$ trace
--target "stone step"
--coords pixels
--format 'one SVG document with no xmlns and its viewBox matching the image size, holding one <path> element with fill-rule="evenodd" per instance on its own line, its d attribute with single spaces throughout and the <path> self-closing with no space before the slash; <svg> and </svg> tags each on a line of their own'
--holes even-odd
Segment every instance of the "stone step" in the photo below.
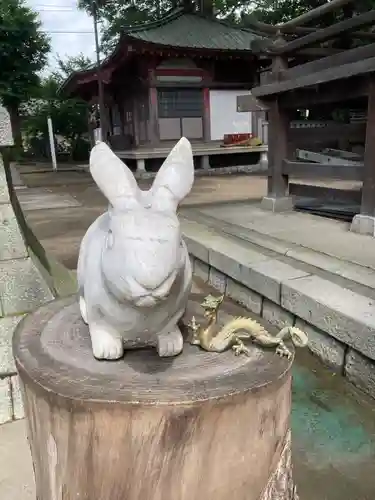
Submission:
<svg viewBox="0 0 375 500">
<path fill-rule="evenodd" d="M 272 252 L 275 258 L 307 272 L 319 276 L 351 290 L 375 300 L 375 270 L 357 263 L 351 262 L 296 244 L 246 228 L 217 219 L 194 208 L 182 210 L 181 215 L 214 229 L 224 236 L 229 236 L 239 241 L 244 242 L 261 253 Z"/>
<path fill-rule="evenodd" d="M 260 250 L 250 246 L 248 242 L 221 232 L 214 228 L 182 216 L 182 230 L 190 253 L 193 258 L 194 273 L 222 292 L 246 306 L 252 311 L 262 315 L 266 320 L 280 327 L 290 324 L 295 324 L 306 330 L 310 338 L 310 348 L 328 364 L 345 372 L 347 376 L 375 397 L 375 319 L 375 300 L 313 273 L 301 269 L 280 260 L 280 254 L 272 250 Z"/>
</svg>

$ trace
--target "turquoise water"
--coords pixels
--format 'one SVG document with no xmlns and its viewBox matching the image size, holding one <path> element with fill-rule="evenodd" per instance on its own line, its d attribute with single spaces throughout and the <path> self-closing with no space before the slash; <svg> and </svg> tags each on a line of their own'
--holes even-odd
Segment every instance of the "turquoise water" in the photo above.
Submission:
<svg viewBox="0 0 375 500">
<path fill-rule="evenodd" d="M 301 500 L 375 500 L 375 402 L 356 390 L 339 375 L 335 375 L 323 366 L 308 353 L 299 351 L 294 367 L 293 376 L 293 395 L 292 418 L 293 442 L 293 459 L 295 470 L 295 478 L 298 485 Z"/>
</svg>

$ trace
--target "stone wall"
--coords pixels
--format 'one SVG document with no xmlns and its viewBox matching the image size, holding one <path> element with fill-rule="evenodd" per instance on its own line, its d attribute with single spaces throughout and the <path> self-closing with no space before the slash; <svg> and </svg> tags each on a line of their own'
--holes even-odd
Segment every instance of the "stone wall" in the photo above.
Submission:
<svg viewBox="0 0 375 500">
<path fill-rule="evenodd" d="M 5 165 L 1 151 L 1 147 L 13 145 L 9 116 L 5 110 L 0 105 L 0 424 L 23 417 L 23 409 L 19 383 L 12 353 L 12 339 L 14 330 L 25 315 L 44 303 L 53 299 L 59 295 L 59 291 L 55 285 L 55 281 L 51 271 L 52 267 L 44 257 L 45 267 L 37 254 L 42 254 L 42 248 L 30 231 L 24 218 L 13 189 L 9 165 Z M 70 290 L 74 290 L 76 284 L 72 283 Z"/>
<path fill-rule="evenodd" d="M 11 125 L 9 113 L 7 111 L 4 107 L 0 105 L 0 147 L 5 147 L 14 145 L 12 130 Z"/>
<path fill-rule="evenodd" d="M 202 279 L 221 292 L 278 328 L 289 325 L 299 327 L 309 335 L 309 349 L 332 369 L 342 374 L 357 387 L 375 398 L 375 309 L 366 297 L 360 296 L 331 282 L 296 269 L 289 265 L 256 253 L 249 249 L 244 252 L 233 247 L 227 241 L 225 247 L 215 236 L 211 237 L 212 246 L 207 242 L 206 244 L 185 236 L 192 262 L 194 275 Z"/>
</svg>

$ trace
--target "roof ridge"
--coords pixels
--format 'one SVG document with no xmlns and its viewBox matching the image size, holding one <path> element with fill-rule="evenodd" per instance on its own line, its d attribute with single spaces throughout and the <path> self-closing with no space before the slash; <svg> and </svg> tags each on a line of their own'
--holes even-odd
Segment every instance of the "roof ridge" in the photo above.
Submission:
<svg viewBox="0 0 375 500">
<path fill-rule="evenodd" d="M 198 11 L 190 11 L 183 7 L 172 9 L 165 15 L 161 18 L 157 20 L 144 23 L 132 27 L 128 27 L 123 28 L 121 34 L 130 34 L 142 31 L 150 30 L 158 28 L 166 24 L 183 16 L 187 16 L 189 15 L 200 18 L 215 24 L 219 24 L 237 31 L 252 33 L 257 36 L 261 37 L 265 37 L 265 35 L 254 29 L 239 25 L 236 25 L 224 19 L 213 17 Z"/>
<path fill-rule="evenodd" d="M 237 25 L 233 24 L 225 19 L 221 19 L 217 17 L 212 17 L 200 12 L 193 12 L 188 14 L 193 14 L 200 17 L 212 22 L 221 24 L 227 27 L 232 28 L 236 30 L 247 31 L 247 32 L 251 32 L 253 31 L 249 29 L 245 29 L 244 26 Z"/>
<path fill-rule="evenodd" d="M 161 18 L 156 20 L 143 23 L 133 26 L 126 26 L 121 30 L 121 34 L 125 34 L 157 28 L 163 25 L 168 23 L 173 20 L 177 19 L 188 12 L 182 7 L 177 8 L 173 8 L 169 11 Z"/>
</svg>

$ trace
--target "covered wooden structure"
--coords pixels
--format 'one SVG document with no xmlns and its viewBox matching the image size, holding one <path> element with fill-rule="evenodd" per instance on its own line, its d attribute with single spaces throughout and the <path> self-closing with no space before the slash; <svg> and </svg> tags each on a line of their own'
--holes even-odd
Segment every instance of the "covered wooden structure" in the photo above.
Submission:
<svg viewBox="0 0 375 500">
<path fill-rule="evenodd" d="M 257 42 L 258 53 L 272 60 L 271 70 L 262 78 L 262 84 L 252 89 L 252 94 L 268 107 L 269 129 L 269 161 L 268 194 L 263 201 L 263 207 L 277 211 L 292 208 L 292 202 L 289 190 L 289 177 L 352 180 L 363 180 L 360 213 L 355 216 L 352 223 L 352 230 L 373 235 L 375 226 L 375 33 L 370 29 L 375 23 L 375 9 L 355 15 L 350 8 L 351 0 L 333 0 L 328 3 L 283 25 L 272 26 L 254 21 L 254 26 L 274 35 L 274 39 Z M 338 105 L 347 106 L 352 100 L 367 109 L 367 125 L 348 123 L 336 127 L 337 137 L 345 132 L 348 142 L 353 135 L 362 136 L 365 151 L 362 164 L 356 165 L 342 165 L 332 162 L 318 165 L 308 161 L 296 161 L 291 134 L 290 121 L 292 113 L 297 109 L 311 109 L 316 106 Z M 346 7 L 341 21 L 321 29 L 301 26 L 335 9 Z M 326 56 L 303 64 L 296 63 L 296 56 L 308 48 L 320 51 Z M 247 97 L 243 95 L 238 104 L 243 109 L 252 109 L 247 104 Z"/>
<path fill-rule="evenodd" d="M 188 7 L 177 9 L 158 21 L 127 29 L 122 35 L 114 51 L 103 61 L 100 69 L 104 87 L 104 96 L 106 111 L 106 138 L 118 155 L 124 159 L 136 161 L 140 170 L 147 159 L 165 158 L 173 144 L 183 135 L 193 142 L 193 152 L 207 166 L 209 156 L 248 153 L 250 148 L 220 148 L 218 142 L 222 140 L 224 133 L 256 132 L 257 123 L 248 123 L 248 130 L 243 130 L 244 116 L 237 113 L 236 95 L 251 89 L 257 82 L 259 60 L 250 47 L 252 42 L 261 38 L 254 30 L 237 28 L 199 12 L 194 12 Z M 97 69 L 94 68 L 74 73 L 63 83 L 62 92 L 71 96 L 78 96 L 91 103 L 98 102 Z"/>
</svg>

